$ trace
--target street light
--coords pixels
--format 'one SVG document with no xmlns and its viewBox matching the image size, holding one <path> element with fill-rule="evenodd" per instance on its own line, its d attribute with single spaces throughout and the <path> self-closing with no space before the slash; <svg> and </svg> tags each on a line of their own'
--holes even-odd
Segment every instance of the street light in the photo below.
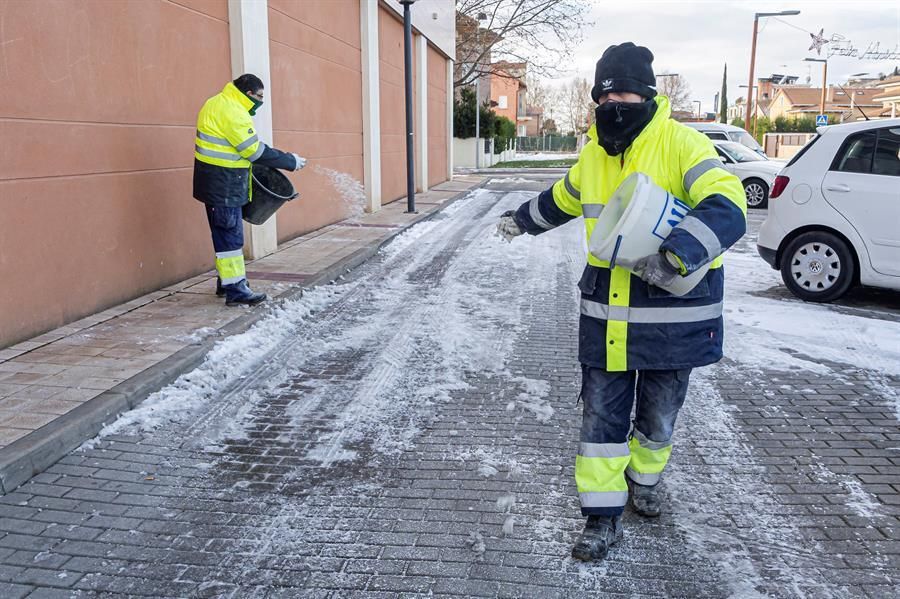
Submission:
<svg viewBox="0 0 900 599">
<path fill-rule="evenodd" d="M 476 170 L 480 168 L 480 157 L 482 153 L 480 138 L 480 92 L 479 88 L 480 78 L 480 67 L 478 61 L 481 51 L 479 43 L 480 37 L 481 23 L 487 19 L 486 13 L 480 11 L 476 18 L 478 22 L 476 33 L 476 58 L 475 69 L 476 71 L 475 84 L 475 162 Z"/>
<path fill-rule="evenodd" d="M 825 101 L 826 97 L 827 77 L 827 59 L 811 58 L 804 58 L 804 61 L 813 62 L 819 62 L 823 64 L 823 80 L 822 91 L 820 101 L 820 114 L 823 115 L 825 114 Z"/>
<path fill-rule="evenodd" d="M 755 13 L 754 20 L 752 41 L 750 67 L 748 86 L 752 88 L 754 81 L 755 58 L 758 32 L 758 21 L 760 17 L 783 16 L 793 16 L 801 14 L 799 10 L 785 10 L 787 11 Z M 749 123 L 751 117 L 749 101 L 747 105 L 745 123 Z"/>
<path fill-rule="evenodd" d="M 410 7 L 417 0 L 399 0 L 404 10 L 404 67 L 405 89 L 406 131 L 407 185 L 407 213 L 416 213 L 415 204 L 415 184 L 413 116 L 412 45 L 412 33 Z M 426 144 L 426 139 L 421 141 Z"/>
</svg>

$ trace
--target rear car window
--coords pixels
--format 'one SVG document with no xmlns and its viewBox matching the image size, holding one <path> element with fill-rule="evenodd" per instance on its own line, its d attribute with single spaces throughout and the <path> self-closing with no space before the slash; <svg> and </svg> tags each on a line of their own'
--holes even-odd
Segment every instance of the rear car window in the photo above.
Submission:
<svg viewBox="0 0 900 599">
<path fill-rule="evenodd" d="M 857 173 L 871 173 L 877 138 L 877 131 L 865 131 L 847 137 L 836 154 L 830 170 L 835 171 Z"/>
<path fill-rule="evenodd" d="M 878 138 L 872 165 L 872 173 L 877 175 L 900 176 L 900 128 L 894 128 L 892 129 L 882 129 L 878 130 Z"/>
<path fill-rule="evenodd" d="M 761 149 L 761 147 L 757 141 L 746 131 L 733 131 L 728 134 L 731 140 L 753 149 Z"/>
<path fill-rule="evenodd" d="M 729 141 L 728 136 L 724 133 L 720 132 L 708 131 L 703 133 L 708 137 L 714 140 L 718 140 Z"/>
</svg>

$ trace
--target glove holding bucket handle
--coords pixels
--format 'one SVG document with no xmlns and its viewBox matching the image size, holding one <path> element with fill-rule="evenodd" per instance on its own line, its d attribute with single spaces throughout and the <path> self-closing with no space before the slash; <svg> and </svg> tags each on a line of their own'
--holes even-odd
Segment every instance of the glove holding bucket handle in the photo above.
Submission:
<svg viewBox="0 0 900 599">
<path fill-rule="evenodd" d="M 644 281 L 657 287 L 664 288 L 670 285 L 683 273 L 677 257 L 667 251 L 662 251 L 645 257 L 638 260 L 631 270 Z"/>
</svg>

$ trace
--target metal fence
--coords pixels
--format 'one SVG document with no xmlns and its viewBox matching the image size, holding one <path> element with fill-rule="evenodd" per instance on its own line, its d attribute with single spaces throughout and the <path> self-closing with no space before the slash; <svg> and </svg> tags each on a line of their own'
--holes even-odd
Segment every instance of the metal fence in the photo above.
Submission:
<svg viewBox="0 0 900 599">
<path fill-rule="evenodd" d="M 547 136 L 525 136 L 516 138 L 516 150 L 522 152 L 577 152 L 577 138 L 574 136 Z"/>
</svg>

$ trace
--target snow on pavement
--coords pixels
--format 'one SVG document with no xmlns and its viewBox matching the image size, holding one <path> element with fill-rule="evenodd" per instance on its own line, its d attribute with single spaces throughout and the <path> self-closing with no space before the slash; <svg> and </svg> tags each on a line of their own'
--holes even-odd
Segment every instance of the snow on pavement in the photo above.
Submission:
<svg viewBox="0 0 900 599">
<path fill-rule="evenodd" d="M 348 480 L 340 497 L 377 497 L 385 490 L 378 467 L 406 454 L 432 432 L 428 424 L 480 380 L 501 381 L 502 387 L 495 397 L 498 412 L 510 421 L 570 436 L 575 447 L 577 428 L 561 432 L 560 425 L 573 414 L 553 406 L 556 381 L 523 375 L 510 365 L 532 326 L 535 299 L 555 294 L 561 268 L 574 280 L 583 265 L 583 231 L 577 222 L 539 238 L 521 238 L 508 245 L 492 234 L 497 216 L 535 194 L 479 190 L 397 237 L 374 260 L 339 284 L 321 287 L 278 306 L 246 333 L 218 341 L 203 364 L 106 428 L 102 434 L 175 428 L 200 449 L 215 451 L 240 439 L 249 439 L 269 422 L 266 404 L 289 388 L 297 392 L 286 401 L 275 447 L 299 447 L 293 467 L 275 477 L 279 490 L 299 486 L 305 493 L 265 495 L 265 509 L 247 535 L 263 541 L 251 556 L 235 553 L 228 565 L 251 581 L 273 555 L 294 555 L 329 520 L 340 521 L 343 504 L 316 495 L 315 474 L 356 471 L 366 480 Z M 703 564 L 720 568 L 730 597 L 754 597 L 776 585 L 794 596 L 841 596 L 841 590 L 818 576 L 828 565 L 817 542 L 797 542 L 802 536 L 762 478 L 764 471 L 706 368 L 692 377 L 691 397 L 679 422 L 675 454 L 664 482 L 677 534 L 668 539 Z M 864 369 L 873 383 L 900 371 L 900 323 L 869 319 L 830 308 L 759 295 L 781 282 L 745 242 L 726 258 L 726 362 L 720 367 L 737 379 L 764 379 L 773 369 L 839 378 L 841 364 Z M 484 494 L 499 523 L 493 528 L 481 521 L 465 531 L 467 552 L 479 560 L 504 542 L 542 543 L 560 554 L 538 559 L 553 575 L 570 575 L 578 588 L 596 588 L 615 576 L 614 565 L 574 565 L 564 557 L 578 515 L 569 472 L 556 467 L 544 481 L 539 505 L 526 501 L 516 488 L 549 469 L 513 439 L 469 438 L 466 420 L 455 424 L 454 452 L 443 458 L 448 464 L 473 463 L 473 476 L 494 492 Z M 846 502 L 861 518 L 878 516 L 880 503 L 853 477 L 835 474 L 819 463 L 818 479 L 837 481 L 847 491 Z M 643 554 L 639 542 L 625 542 L 614 559 L 639 560 Z M 226 455 L 202 463 L 211 476 L 230 457 Z M 250 480 L 239 480 L 229 491 L 242 498 Z M 577 291 L 571 286 L 571 323 L 577 316 Z M 681 456 L 701 454 L 703 462 L 681 462 Z M 352 539 L 349 531 L 334 531 L 333 537 Z"/>
<path fill-rule="evenodd" d="M 896 416 L 900 421 L 900 394 L 886 382 L 885 375 L 900 375 L 900 322 L 866 317 L 840 311 L 831 305 L 802 302 L 798 298 L 776 299 L 759 294 L 773 287 L 784 287 L 779 273 L 765 264 L 755 251 L 755 241 L 748 236 L 743 239 L 737 248 L 726 255 L 725 340 L 725 355 L 743 367 L 759 372 L 766 370 L 799 370 L 840 377 L 834 366 L 852 366 L 867 372 L 870 380 L 893 406 Z"/>
</svg>

